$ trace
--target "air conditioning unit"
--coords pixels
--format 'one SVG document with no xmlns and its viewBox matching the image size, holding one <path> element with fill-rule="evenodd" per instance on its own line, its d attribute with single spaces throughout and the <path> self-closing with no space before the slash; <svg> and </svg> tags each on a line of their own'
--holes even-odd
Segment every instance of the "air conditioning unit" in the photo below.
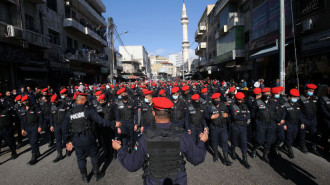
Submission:
<svg viewBox="0 0 330 185">
<path fill-rule="evenodd" d="M 223 28 L 225 33 L 228 32 L 228 28 L 227 25 L 223 25 L 225 26 Z"/>
<path fill-rule="evenodd" d="M 5 36 L 10 37 L 15 37 L 15 29 L 13 25 L 8 25 L 7 28 L 7 35 Z"/>
</svg>

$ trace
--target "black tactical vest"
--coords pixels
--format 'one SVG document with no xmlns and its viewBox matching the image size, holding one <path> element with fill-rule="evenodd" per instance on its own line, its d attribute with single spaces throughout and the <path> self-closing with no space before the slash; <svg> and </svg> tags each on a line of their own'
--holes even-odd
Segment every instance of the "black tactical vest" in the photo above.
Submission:
<svg viewBox="0 0 330 185">
<path fill-rule="evenodd" d="M 146 129 L 144 134 L 146 139 L 146 144 L 148 153 L 147 158 L 144 164 L 144 176 L 150 176 L 155 179 L 159 181 L 160 179 L 167 178 L 173 178 L 181 172 L 185 171 L 185 162 L 181 153 L 181 141 L 182 129 L 176 126 L 172 125 L 167 129 L 159 128 L 154 125 Z"/>
<path fill-rule="evenodd" d="M 53 122 L 56 125 L 61 125 L 63 122 L 65 116 L 68 110 L 68 108 L 64 102 L 61 102 L 60 104 L 56 106 L 55 104 L 52 104 L 51 109 L 51 114 Z"/>
<path fill-rule="evenodd" d="M 183 100 L 179 99 L 177 103 L 174 103 L 174 105 L 171 112 L 171 121 L 178 121 L 184 119 L 185 111 L 184 103 Z"/>
<path fill-rule="evenodd" d="M 317 109 L 317 97 L 312 96 L 312 97 L 309 98 L 311 99 L 308 99 L 304 96 L 300 96 L 301 106 L 301 110 L 303 115 L 306 116 L 307 119 L 310 120 L 314 118 L 315 118 Z"/>
<path fill-rule="evenodd" d="M 291 103 L 286 102 L 284 105 L 284 107 L 286 110 L 286 114 L 285 119 L 288 124 L 299 124 L 301 120 L 300 119 L 301 111 L 300 107 L 298 103 L 294 103 L 294 105 L 289 104 Z"/>
<path fill-rule="evenodd" d="M 134 110 L 133 101 L 129 99 L 127 103 L 124 103 L 122 100 L 117 103 L 120 114 L 122 120 L 125 121 L 134 121 Z"/>
<path fill-rule="evenodd" d="M 107 103 L 103 105 L 102 105 L 98 103 L 96 107 L 96 111 L 100 116 L 106 120 L 110 120 L 111 121 L 115 119 L 115 116 L 114 116 L 112 107 L 110 102 Z"/>
<path fill-rule="evenodd" d="M 217 107 L 213 104 L 210 105 L 211 111 L 212 116 L 214 114 L 219 114 L 218 118 L 211 120 L 211 123 L 216 126 L 224 126 L 226 122 L 226 119 L 223 117 L 222 116 L 223 113 L 228 113 L 224 110 L 226 110 L 226 105 L 224 103 L 220 103 L 219 106 L 220 107 Z"/>
<path fill-rule="evenodd" d="M 31 126 L 31 127 L 37 124 L 38 124 L 39 118 L 37 114 L 41 114 L 40 110 L 37 110 L 35 106 L 33 106 L 27 110 L 26 109 L 23 105 L 24 109 L 24 115 L 23 119 L 25 119 L 26 126 Z"/>
<path fill-rule="evenodd" d="M 143 117 L 143 122 L 144 124 L 149 126 L 155 123 L 155 119 L 152 113 L 152 106 L 148 105 L 147 103 L 143 103 L 141 111 L 142 111 Z"/>
<path fill-rule="evenodd" d="M 271 120 L 271 111 L 269 107 L 269 105 L 268 105 L 263 101 L 259 99 L 256 100 L 258 107 L 256 114 L 256 120 L 261 121 L 259 122 L 264 122 L 269 123 Z"/>
<path fill-rule="evenodd" d="M 70 111 L 70 131 L 74 133 L 74 134 L 78 133 L 82 133 L 87 131 L 92 128 L 90 122 L 85 115 L 86 107 L 77 107 L 79 108 L 75 108 Z"/>
<path fill-rule="evenodd" d="M 193 125 L 197 126 L 201 126 L 203 122 L 202 123 L 203 117 L 203 110 L 199 107 L 195 108 L 192 104 L 188 104 L 189 118 L 189 123 L 191 123 Z"/>
<path fill-rule="evenodd" d="M 43 115 L 45 116 L 49 116 L 51 109 L 51 104 L 49 102 L 45 102 L 41 104 L 40 103 L 40 107 Z"/>
<path fill-rule="evenodd" d="M 0 115 L 0 130 L 4 128 L 5 127 L 9 126 L 10 124 L 9 109 L 5 107 L 2 109 L 1 108 Z"/>
<path fill-rule="evenodd" d="M 270 105 L 272 118 L 272 121 L 276 121 L 276 117 L 281 119 L 283 117 L 283 113 L 282 106 L 279 102 L 279 99 L 276 100 L 278 101 L 271 99 L 268 101 L 270 101 Z"/>
</svg>

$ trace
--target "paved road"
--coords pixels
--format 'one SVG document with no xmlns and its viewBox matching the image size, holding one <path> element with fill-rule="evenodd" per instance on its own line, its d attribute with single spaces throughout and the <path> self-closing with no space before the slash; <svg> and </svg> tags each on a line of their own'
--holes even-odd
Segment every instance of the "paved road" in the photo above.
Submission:
<svg viewBox="0 0 330 185">
<path fill-rule="evenodd" d="M 188 180 L 188 184 L 201 184 L 205 185 L 218 184 L 302 184 L 329 184 L 330 180 L 330 163 L 325 159 L 314 155 L 310 153 L 304 154 L 294 148 L 296 158 L 291 160 L 282 152 L 282 158 L 271 160 L 271 165 L 268 165 L 259 158 L 255 159 L 248 158 L 252 169 L 246 170 L 237 159 L 231 167 L 224 166 L 221 162 L 213 163 L 211 154 L 207 153 L 206 159 L 204 163 L 195 167 L 189 164 L 187 166 Z M 2 149 L 0 156 L 0 174 L 1 184 L 17 184 L 21 185 L 28 184 L 39 185 L 64 184 L 80 184 L 81 180 L 76 161 L 76 157 L 74 153 L 71 157 L 68 157 L 56 164 L 51 161 L 56 157 L 56 153 L 53 148 L 49 149 L 46 143 L 40 149 L 42 155 L 41 159 L 36 165 L 32 166 L 26 164 L 30 160 L 31 154 L 29 144 L 17 150 L 20 156 L 15 160 L 9 160 L 10 154 L 7 147 Z M 129 185 L 138 184 L 142 184 L 142 170 L 134 173 L 127 172 L 119 163 L 116 159 L 109 164 L 107 165 L 102 164 L 101 168 L 105 171 L 105 176 L 96 184 L 107 184 L 120 185 L 125 184 Z M 88 158 L 88 171 L 91 172 L 90 160 Z M 262 155 L 261 151 L 257 152 Z M 40 142 L 45 143 L 45 140 Z"/>
</svg>

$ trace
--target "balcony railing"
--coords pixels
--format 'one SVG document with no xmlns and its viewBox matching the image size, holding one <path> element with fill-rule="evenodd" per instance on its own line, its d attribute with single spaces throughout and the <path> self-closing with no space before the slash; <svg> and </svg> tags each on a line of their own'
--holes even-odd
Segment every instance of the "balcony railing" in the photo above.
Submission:
<svg viewBox="0 0 330 185">
<path fill-rule="evenodd" d="M 68 49 L 66 52 L 65 56 L 66 60 L 72 61 L 76 61 L 80 62 L 98 64 L 106 64 L 107 60 L 107 55 L 100 53 L 101 54 L 97 54 L 93 51 L 89 51 L 88 49 L 72 50 Z"/>
<path fill-rule="evenodd" d="M 30 30 L 25 30 L 25 40 L 29 42 L 27 43 L 34 45 L 39 46 L 43 48 L 49 48 L 49 44 L 50 38 L 38 33 L 34 32 Z"/>
<path fill-rule="evenodd" d="M 232 17 L 231 16 L 227 25 L 227 29 L 230 30 L 234 27 L 237 26 L 244 26 L 244 14 L 241 14 L 235 13 Z"/>
<path fill-rule="evenodd" d="M 206 24 L 207 23 L 203 22 L 199 24 L 199 28 L 198 28 L 200 32 L 202 32 L 206 31 Z"/>
<path fill-rule="evenodd" d="M 202 33 L 197 29 L 195 33 L 195 41 L 198 42 L 198 40 L 200 37 L 201 36 L 204 34 Z"/>
<path fill-rule="evenodd" d="M 94 17 L 101 23 L 105 26 L 107 25 L 107 24 L 104 18 L 95 11 L 85 0 L 78 0 L 79 3 L 84 6 L 87 11 L 88 12 L 84 12 L 91 15 Z"/>
<path fill-rule="evenodd" d="M 102 1 L 100 0 L 89 0 L 96 9 L 101 12 L 106 12 L 106 8 Z"/>
</svg>

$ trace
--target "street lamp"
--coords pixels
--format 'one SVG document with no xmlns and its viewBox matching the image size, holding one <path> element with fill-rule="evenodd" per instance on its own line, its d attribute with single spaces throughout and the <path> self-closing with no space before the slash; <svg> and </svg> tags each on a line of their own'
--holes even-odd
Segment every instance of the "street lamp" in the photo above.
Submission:
<svg viewBox="0 0 330 185">
<path fill-rule="evenodd" d="M 112 80 L 111 79 L 112 83 L 113 85 L 114 83 L 114 72 L 115 68 L 114 63 L 115 63 L 114 52 L 114 42 L 115 42 L 118 37 L 119 39 L 119 36 L 124 34 L 128 33 L 128 31 L 124 31 L 126 32 L 121 33 L 116 36 L 114 40 L 110 41 L 112 42 L 112 49 L 111 47 L 112 53 L 112 76 L 111 74 Z"/>
</svg>

